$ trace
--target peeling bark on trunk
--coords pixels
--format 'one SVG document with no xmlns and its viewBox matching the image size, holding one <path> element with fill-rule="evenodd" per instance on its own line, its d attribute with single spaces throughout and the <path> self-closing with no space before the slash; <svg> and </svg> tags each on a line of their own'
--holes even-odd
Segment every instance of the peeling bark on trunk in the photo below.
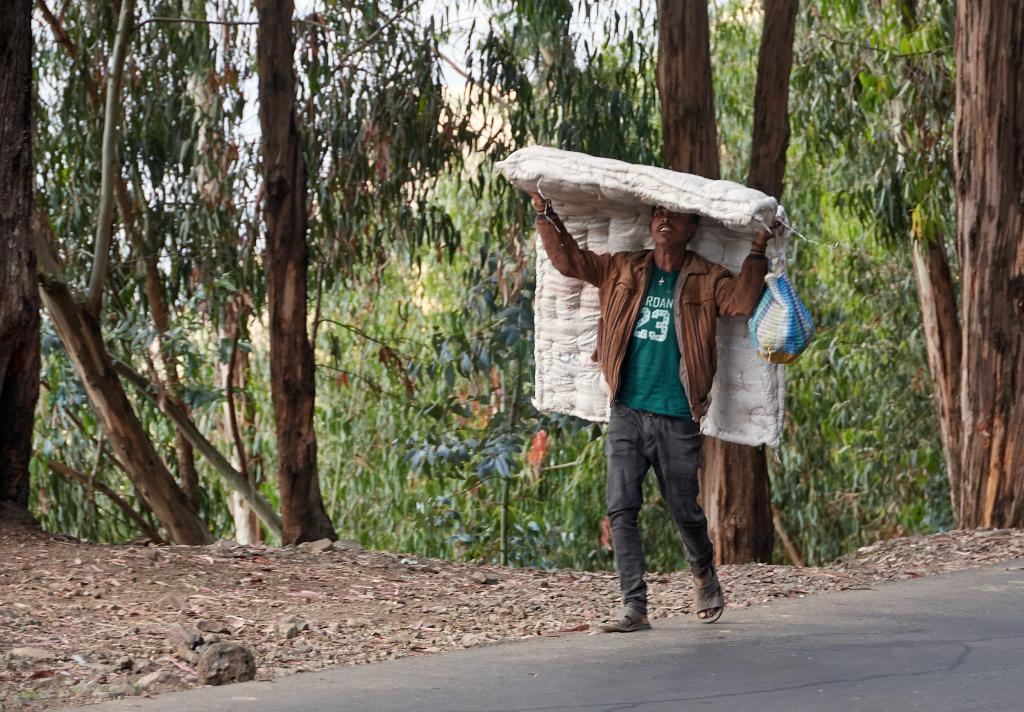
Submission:
<svg viewBox="0 0 1024 712">
<path fill-rule="evenodd" d="M 29 469 L 35 408 L 39 391 L 40 357 L 40 327 L 35 254 L 32 243 L 32 157 L 31 102 L 32 80 L 31 53 L 32 49 L 31 0 L 21 0 L 0 4 L 0 424 L 0 501 L 6 504 L 0 510 L 0 517 L 9 511 L 27 512 L 29 489 Z"/>
<path fill-rule="evenodd" d="M 959 400 L 962 340 L 956 293 L 943 234 L 928 240 L 916 228 L 911 236 L 912 261 L 922 318 L 926 350 L 938 415 L 944 459 L 952 493 L 958 491 L 960 480 L 961 417 Z M 930 143 L 942 139 L 927 119 L 927 109 L 919 103 L 906 105 L 901 103 L 898 110 L 905 115 L 900 121 L 912 122 L 920 141 Z M 901 0 L 899 7 L 903 30 L 908 35 L 918 30 L 919 26 L 917 0 Z M 904 79 L 912 84 L 916 80 L 914 63 L 907 62 L 903 64 Z"/>
<path fill-rule="evenodd" d="M 84 387 L 105 434 L 114 451 L 142 498 L 167 530 L 170 540 L 177 544 L 203 545 L 213 542 L 213 537 L 188 503 L 187 499 L 157 454 L 151 441 L 137 417 L 113 368 L 113 364 L 102 340 L 99 324 L 93 319 L 84 306 L 76 302 L 64 284 L 50 275 L 40 279 L 43 292 L 43 299 L 54 325 Z"/>
<path fill-rule="evenodd" d="M 945 247 L 940 238 L 923 244 L 915 238 L 912 247 L 912 260 L 922 316 L 927 355 L 938 412 L 944 456 L 952 492 L 959 490 L 960 476 L 960 444 L 961 422 L 959 402 L 961 357 L 961 332 L 957 310 L 956 293 Z"/>
<path fill-rule="evenodd" d="M 960 479 L 953 494 L 958 527 L 1024 527 L 1024 288 L 1024 75 L 1019 66 L 1024 53 L 1024 0 L 993 2 L 958 1 L 956 7 L 956 112 L 954 147 L 958 247 L 961 255 L 962 293 L 962 335 Z"/>
<path fill-rule="evenodd" d="M 259 82 L 259 112 L 261 129 L 266 231 L 266 269 L 268 285 L 271 385 L 278 449 L 278 479 L 286 544 L 336 536 L 322 500 L 317 469 L 317 446 L 314 428 L 315 371 L 312 348 L 306 333 L 308 250 L 307 242 L 306 175 L 295 109 L 294 41 L 292 31 L 293 3 L 289 0 L 262 0 L 258 2 L 257 55 Z"/>
</svg>

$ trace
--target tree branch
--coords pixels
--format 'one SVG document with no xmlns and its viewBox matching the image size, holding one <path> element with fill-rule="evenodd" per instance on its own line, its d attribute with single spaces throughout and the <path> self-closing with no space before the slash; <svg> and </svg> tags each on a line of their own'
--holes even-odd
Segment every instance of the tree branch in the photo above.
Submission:
<svg viewBox="0 0 1024 712">
<path fill-rule="evenodd" d="M 434 54 L 460 76 L 469 82 L 474 83 L 482 88 L 490 99 L 494 101 L 502 110 L 510 111 L 511 107 L 508 101 L 495 93 L 494 87 L 479 80 L 475 80 L 468 72 L 455 61 L 435 47 Z"/>
<path fill-rule="evenodd" d="M 52 279 L 63 281 L 62 268 L 56 250 L 56 240 L 50 220 L 48 215 L 37 209 L 33 214 L 33 241 L 39 268 L 39 279 Z"/>
<path fill-rule="evenodd" d="M 338 61 L 339 64 L 344 64 L 348 59 L 371 46 L 378 36 L 413 8 L 418 7 L 418 3 L 409 3 L 406 7 L 401 9 L 383 23 L 362 42 L 341 56 Z M 324 25 L 319 25 L 322 27 L 328 27 Z"/>
<path fill-rule="evenodd" d="M 236 326 L 232 339 L 232 344 L 230 352 L 225 383 L 225 388 L 229 425 L 237 453 L 241 476 L 248 482 L 252 481 L 248 467 L 245 449 L 238 424 L 234 395 L 234 381 L 240 329 Z"/>
<path fill-rule="evenodd" d="M 157 544 L 165 544 L 166 542 L 145 518 L 115 491 L 102 482 L 61 463 L 46 457 L 47 464 L 50 470 L 66 479 L 91 487 L 100 492 L 108 498 L 128 516 L 150 540 Z"/>
<path fill-rule="evenodd" d="M 201 453 L 222 476 L 227 487 L 241 496 L 263 523 L 271 534 L 283 540 L 283 530 L 280 518 L 267 501 L 255 488 L 251 482 L 247 481 L 199 431 L 188 416 L 160 391 L 154 395 L 151 391 L 152 384 L 124 362 L 114 360 L 113 366 L 117 374 L 135 386 L 143 396 L 149 400 L 175 424 L 178 429 L 197 451 Z"/>
<path fill-rule="evenodd" d="M 135 0 L 122 0 L 116 37 L 114 43 L 107 80 L 102 147 L 102 166 L 100 196 L 94 247 L 94 256 L 86 300 L 87 307 L 94 317 L 98 317 L 102 299 L 102 293 L 109 263 L 109 254 L 114 208 L 114 171 L 116 167 L 116 139 L 118 115 L 121 109 L 121 87 L 134 13 Z"/>
<path fill-rule="evenodd" d="M 773 504 L 772 509 L 772 519 L 774 529 L 779 538 L 788 557 L 794 566 L 801 567 L 805 567 L 806 565 L 804 558 L 788 534 L 782 521 L 780 512 Z"/>
<path fill-rule="evenodd" d="M 45 0 L 37 0 L 36 5 L 46 22 L 51 28 L 57 42 L 65 47 L 73 59 L 78 59 L 78 49 L 68 34 L 61 20 L 53 14 L 46 4 Z"/>
</svg>

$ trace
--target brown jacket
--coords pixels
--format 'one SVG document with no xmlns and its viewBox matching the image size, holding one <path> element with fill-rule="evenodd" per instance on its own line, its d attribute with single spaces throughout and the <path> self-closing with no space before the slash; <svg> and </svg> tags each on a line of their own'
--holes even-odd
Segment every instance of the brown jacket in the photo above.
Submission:
<svg viewBox="0 0 1024 712">
<path fill-rule="evenodd" d="M 723 267 L 689 251 L 675 286 L 674 309 L 676 335 L 681 352 L 679 375 L 695 421 L 707 414 L 710 403 L 709 395 L 717 366 L 716 328 L 718 316 L 748 316 L 755 309 L 762 294 L 768 262 L 763 252 L 753 249 L 736 277 Z M 620 373 L 633 327 L 649 282 L 654 258 L 653 250 L 599 254 L 580 248 L 556 215 L 549 213 L 549 219 L 539 216 L 536 225 L 547 254 L 555 267 L 566 276 L 583 280 L 597 287 L 599 291 L 600 316 L 598 322 L 597 346 L 592 358 L 600 363 L 609 389 L 610 399 L 614 400 L 620 386 Z"/>
</svg>

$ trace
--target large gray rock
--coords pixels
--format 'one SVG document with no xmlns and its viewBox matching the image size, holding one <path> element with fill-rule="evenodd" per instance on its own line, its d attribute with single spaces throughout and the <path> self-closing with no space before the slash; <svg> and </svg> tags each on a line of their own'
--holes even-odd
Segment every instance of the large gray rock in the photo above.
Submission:
<svg viewBox="0 0 1024 712">
<path fill-rule="evenodd" d="M 199 682 L 206 685 L 221 685 L 252 680 L 256 673 L 256 665 L 252 652 L 245 646 L 234 643 L 217 643 L 210 646 L 203 651 L 196 666 Z"/>
</svg>

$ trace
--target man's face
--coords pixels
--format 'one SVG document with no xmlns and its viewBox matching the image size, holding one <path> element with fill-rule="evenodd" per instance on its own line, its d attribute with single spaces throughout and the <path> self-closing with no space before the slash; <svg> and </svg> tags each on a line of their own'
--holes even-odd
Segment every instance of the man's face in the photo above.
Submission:
<svg viewBox="0 0 1024 712">
<path fill-rule="evenodd" d="M 699 216 L 694 214 L 678 213 L 658 205 L 653 211 L 649 226 L 650 232 L 655 244 L 665 247 L 685 246 L 696 232 Z"/>
</svg>

